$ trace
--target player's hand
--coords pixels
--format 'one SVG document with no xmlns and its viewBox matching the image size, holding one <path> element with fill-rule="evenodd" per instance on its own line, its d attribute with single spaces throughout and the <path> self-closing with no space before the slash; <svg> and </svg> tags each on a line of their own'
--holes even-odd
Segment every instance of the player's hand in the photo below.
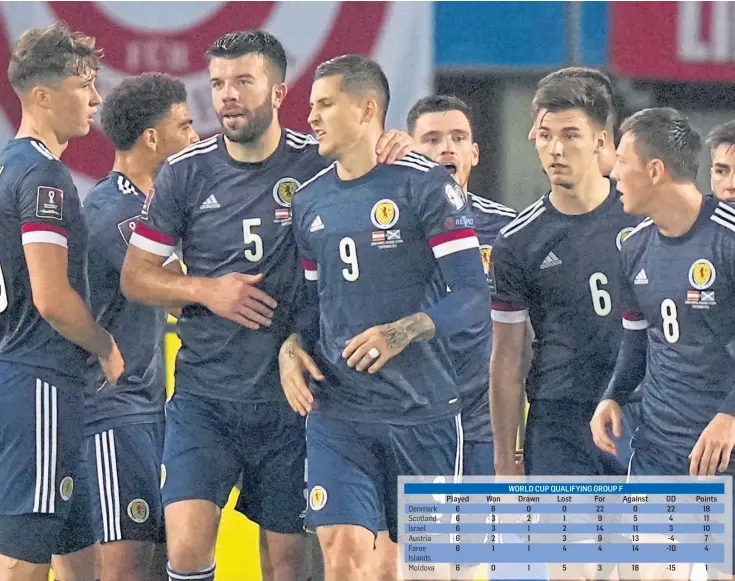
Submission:
<svg viewBox="0 0 735 581">
<path fill-rule="evenodd" d="M 417 144 L 410 135 L 401 131 L 393 129 L 385 132 L 380 137 L 376 146 L 377 162 L 382 163 L 391 164 L 405 156 L 410 151 L 417 149 Z"/>
<path fill-rule="evenodd" d="M 732 450 L 735 445 L 735 417 L 722 413 L 717 413 L 704 430 L 689 455 L 690 463 L 690 476 L 715 476 L 717 471 L 724 472 L 729 467 Z"/>
<path fill-rule="evenodd" d="M 599 403 L 590 422 L 590 427 L 594 442 L 599 449 L 605 452 L 613 455 L 617 454 L 616 443 L 610 436 L 608 432 L 608 425 L 612 425 L 612 432 L 616 439 L 622 437 L 622 414 L 621 409 L 618 403 L 611 399 L 606 399 Z"/>
<path fill-rule="evenodd" d="M 282 388 L 289 404 L 293 410 L 303 416 L 311 412 L 314 399 L 304 378 L 306 372 L 317 381 L 322 381 L 324 377 L 313 359 L 301 346 L 297 336 L 293 335 L 284 342 L 279 353 L 279 369 Z"/>
<path fill-rule="evenodd" d="M 399 354 L 412 342 L 418 340 L 429 340 L 434 337 L 436 330 L 433 320 L 425 313 L 419 312 L 389 324 L 374 326 L 346 341 L 342 356 L 347 361 L 347 365 L 361 372 L 367 369 L 370 374 L 376 373 L 391 359 Z"/>
<path fill-rule="evenodd" d="M 124 370 L 124 361 L 121 353 L 116 343 L 112 337 L 112 348 L 108 356 L 98 358 L 104 375 L 108 383 L 114 385 L 122 374 Z"/>
<path fill-rule="evenodd" d="M 208 287 L 202 299 L 202 304 L 215 314 L 233 321 L 247 328 L 256 330 L 263 326 L 270 326 L 272 322 L 273 312 L 277 305 L 275 300 L 255 286 L 263 279 L 263 274 L 251 275 L 236 273 L 232 273 L 208 280 Z"/>
</svg>

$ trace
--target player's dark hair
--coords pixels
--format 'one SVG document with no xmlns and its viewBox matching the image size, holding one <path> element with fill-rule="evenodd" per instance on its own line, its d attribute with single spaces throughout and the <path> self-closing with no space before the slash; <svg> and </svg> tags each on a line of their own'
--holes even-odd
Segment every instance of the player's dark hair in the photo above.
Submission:
<svg viewBox="0 0 735 581">
<path fill-rule="evenodd" d="M 64 24 L 57 22 L 47 27 L 29 29 L 20 36 L 13 49 L 8 68 L 8 80 L 17 93 L 25 93 L 41 83 L 57 83 L 71 76 L 87 74 L 99 70 L 101 51 L 95 48 L 95 39 L 78 32 L 73 32 Z"/>
<path fill-rule="evenodd" d="M 707 134 L 706 143 L 712 152 L 719 146 L 724 144 L 729 145 L 735 145 L 735 120 L 734 120 L 716 126 Z"/>
<path fill-rule="evenodd" d="M 629 132 L 634 136 L 636 153 L 644 164 L 653 159 L 661 159 L 675 181 L 696 181 L 698 166 L 698 159 L 702 146 L 702 139 L 686 117 L 673 108 L 649 108 L 636 113 L 624 121 L 620 130 L 624 134 Z"/>
<path fill-rule="evenodd" d="M 610 103 L 610 112 L 607 119 L 608 124 L 616 134 L 619 128 L 619 124 L 615 102 L 615 94 L 612 82 L 609 76 L 603 72 L 597 69 L 585 67 L 567 67 L 548 74 L 538 82 L 537 87 L 539 88 L 548 83 L 559 79 L 574 78 L 585 79 L 598 84 L 605 93 Z"/>
<path fill-rule="evenodd" d="M 333 58 L 319 65 L 316 70 L 313 77 L 313 81 L 330 76 L 343 75 L 341 90 L 347 93 L 364 96 L 368 93 L 374 93 L 381 108 L 381 123 L 384 124 L 390 98 L 390 91 L 387 77 L 378 63 L 360 55 L 348 54 Z"/>
<path fill-rule="evenodd" d="M 127 78 L 109 92 L 104 101 L 101 115 L 102 129 L 118 151 L 126 151 L 132 148 L 145 130 L 156 126 L 166 115 L 174 104 L 186 103 L 187 93 L 183 82 L 166 74 L 160 73 L 146 73 L 138 76 Z"/>
<path fill-rule="evenodd" d="M 537 117 L 540 111 L 545 110 L 552 113 L 562 112 L 572 109 L 580 109 L 600 128 L 606 128 L 612 105 L 606 91 L 602 85 L 588 78 L 560 76 L 547 82 L 538 88 L 533 98 L 531 111 L 533 119 Z"/>
<path fill-rule="evenodd" d="M 473 115 L 471 107 L 458 97 L 450 95 L 432 95 L 420 99 L 414 104 L 408 113 L 406 123 L 409 134 L 413 134 L 417 121 L 422 115 L 432 113 L 452 111 L 459 111 L 467 118 L 472 133 L 474 133 Z"/>
<path fill-rule="evenodd" d="M 275 69 L 276 75 L 274 82 L 281 83 L 285 81 L 287 69 L 287 57 L 283 47 L 276 37 L 267 32 L 259 30 L 247 30 L 227 33 L 213 42 L 206 52 L 207 58 L 225 58 L 232 59 L 255 53 L 261 55 L 267 59 Z"/>
</svg>

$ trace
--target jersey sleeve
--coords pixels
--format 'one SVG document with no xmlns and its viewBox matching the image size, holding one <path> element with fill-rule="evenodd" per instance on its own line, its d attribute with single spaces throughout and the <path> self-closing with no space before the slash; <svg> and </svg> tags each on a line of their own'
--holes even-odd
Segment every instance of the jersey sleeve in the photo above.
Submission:
<svg viewBox="0 0 735 581">
<path fill-rule="evenodd" d="M 425 312 L 435 324 L 436 337 L 452 336 L 475 324 L 480 318 L 488 318 L 489 295 L 479 250 L 479 242 L 473 227 L 474 223 L 466 193 L 449 177 L 445 168 L 439 167 L 428 171 L 420 186 L 421 190 L 415 193 L 418 199 L 416 211 L 444 279 L 451 292 Z"/>
<path fill-rule="evenodd" d="M 529 290 L 522 259 L 518 256 L 501 231 L 492 250 L 492 267 L 489 273 L 489 283 L 493 291 L 492 302 L 492 320 L 502 323 L 516 324 L 525 322 L 528 316 Z"/>
<path fill-rule="evenodd" d="M 131 238 L 139 223 L 139 215 L 129 215 L 130 212 L 125 213 L 107 208 L 100 208 L 95 204 L 84 207 L 84 213 L 89 231 L 90 246 L 94 246 L 119 273 L 121 271 L 126 252 Z"/>
<path fill-rule="evenodd" d="M 21 225 L 22 243 L 50 243 L 67 248 L 68 228 L 80 210 L 80 203 L 71 177 L 58 160 L 45 160 L 32 168 L 19 180 L 16 193 Z"/>
<path fill-rule="evenodd" d="M 303 271 L 304 283 L 299 293 L 293 332 L 301 336 L 304 346 L 307 351 L 313 350 L 319 335 L 319 322 L 318 267 L 315 257 L 308 245 L 302 230 L 299 226 L 303 221 L 302 208 L 295 198 L 292 205 L 293 219 L 293 225 L 292 230 L 296 243 Z"/>
<path fill-rule="evenodd" d="M 641 331 L 648 328 L 649 324 L 641 310 L 636 299 L 633 284 L 631 280 L 629 269 L 629 259 L 628 254 L 625 250 L 627 246 L 623 246 L 623 250 L 621 254 L 622 266 L 622 275 L 620 279 L 620 290 L 622 317 L 622 322 L 624 329 L 631 331 Z"/>
<path fill-rule="evenodd" d="M 178 183 L 177 177 L 171 165 L 167 162 L 159 172 L 153 189 L 148 193 L 146 201 L 141 212 L 139 222 L 129 241 L 130 244 L 156 255 L 167 258 L 174 254 L 177 246 L 186 230 L 187 220 L 185 209 L 182 198 L 186 193 L 186 189 L 183 185 Z"/>
</svg>

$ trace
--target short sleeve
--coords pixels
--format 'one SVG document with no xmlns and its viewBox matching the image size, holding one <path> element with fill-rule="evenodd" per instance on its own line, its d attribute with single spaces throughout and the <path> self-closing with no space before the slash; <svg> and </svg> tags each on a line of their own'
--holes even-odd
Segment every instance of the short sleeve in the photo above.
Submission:
<svg viewBox="0 0 735 581">
<path fill-rule="evenodd" d="M 442 166 L 437 166 L 424 174 L 423 179 L 419 181 L 418 191 L 414 192 L 417 213 L 426 238 L 431 246 L 435 258 L 439 259 L 463 250 L 479 249 L 479 242 L 474 230 L 474 221 L 467 195 Z"/>
<path fill-rule="evenodd" d="M 302 224 L 305 219 L 303 205 L 295 195 L 292 204 L 292 232 L 296 243 L 301 264 L 303 268 L 305 280 L 313 282 L 318 280 L 318 272 L 316 258 L 309 246 L 305 236 Z"/>
<path fill-rule="evenodd" d="M 139 214 L 130 215 L 133 212 L 123 212 L 106 206 L 101 208 L 94 203 L 84 207 L 84 214 L 88 226 L 90 245 L 103 255 L 117 271 L 121 271 L 128 245 L 139 223 Z"/>
<path fill-rule="evenodd" d="M 34 166 L 19 180 L 16 190 L 17 201 L 21 222 L 22 243 L 26 244 L 38 242 L 56 244 L 67 248 L 68 229 L 80 211 L 80 204 L 76 189 L 68 172 L 58 160 L 45 160 Z"/>
<path fill-rule="evenodd" d="M 641 310 L 635 295 L 634 284 L 632 281 L 629 263 L 628 252 L 626 252 L 627 245 L 623 245 L 623 251 L 621 252 L 622 270 L 622 275 L 620 278 L 620 295 L 623 327 L 628 330 L 644 330 L 648 328 L 649 324 Z"/>
<path fill-rule="evenodd" d="M 508 243 L 507 239 L 500 233 L 492 249 L 492 265 L 489 283 L 493 290 L 492 299 L 492 320 L 503 323 L 522 323 L 528 318 L 529 291 L 522 260 L 517 255 Z"/>
<path fill-rule="evenodd" d="M 130 239 L 129 243 L 153 254 L 167 258 L 173 254 L 185 231 L 187 222 L 181 197 L 187 194 L 186 188 L 178 184 L 177 177 L 170 163 L 165 163 L 158 175 L 154 186 L 148 194 L 136 228 Z"/>
</svg>

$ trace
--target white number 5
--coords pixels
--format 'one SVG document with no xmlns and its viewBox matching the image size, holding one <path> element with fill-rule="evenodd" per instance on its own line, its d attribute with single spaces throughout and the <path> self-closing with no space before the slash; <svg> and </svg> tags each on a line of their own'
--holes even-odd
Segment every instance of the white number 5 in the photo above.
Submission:
<svg viewBox="0 0 735 581">
<path fill-rule="evenodd" d="M 4 312 L 8 306 L 8 297 L 1 265 L 0 267 L 0 313 Z"/>
<path fill-rule="evenodd" d="M 608 279 L 605 274 L 598 272 L 593 274 L 592 274 L 589 280 L 589 285 L 594 309 L 597 315 L 603 317 L 609 315 L 612 309 L 612 301 L 609 293 L 600 287 L 603 285 L 608 284 Z"/>
<path fill-rule="evenodd" d="M 245 258 L 252 262 L 259 262 L 263 257 L 263 242 L 261 237 L 252 231 L 252 228 L 261 225 L 261 219 L 259 218 L 243 219 L 243 229 L 244 243 L 246 246 L 253 244 L 255 248 L 246 248 L 244 251 Z"/>
<path fill-rule="evenodd" d="M 343 276 L 347 281 L 354 282 L 359 278 L 359 267 L 357 257 L 356 245 L 353 239 L 345 236 L 340 242 L 339 248 L 341 260 L 348 265 L 348 268 L 343 268 L 342 271 Z"/>
</svg>

